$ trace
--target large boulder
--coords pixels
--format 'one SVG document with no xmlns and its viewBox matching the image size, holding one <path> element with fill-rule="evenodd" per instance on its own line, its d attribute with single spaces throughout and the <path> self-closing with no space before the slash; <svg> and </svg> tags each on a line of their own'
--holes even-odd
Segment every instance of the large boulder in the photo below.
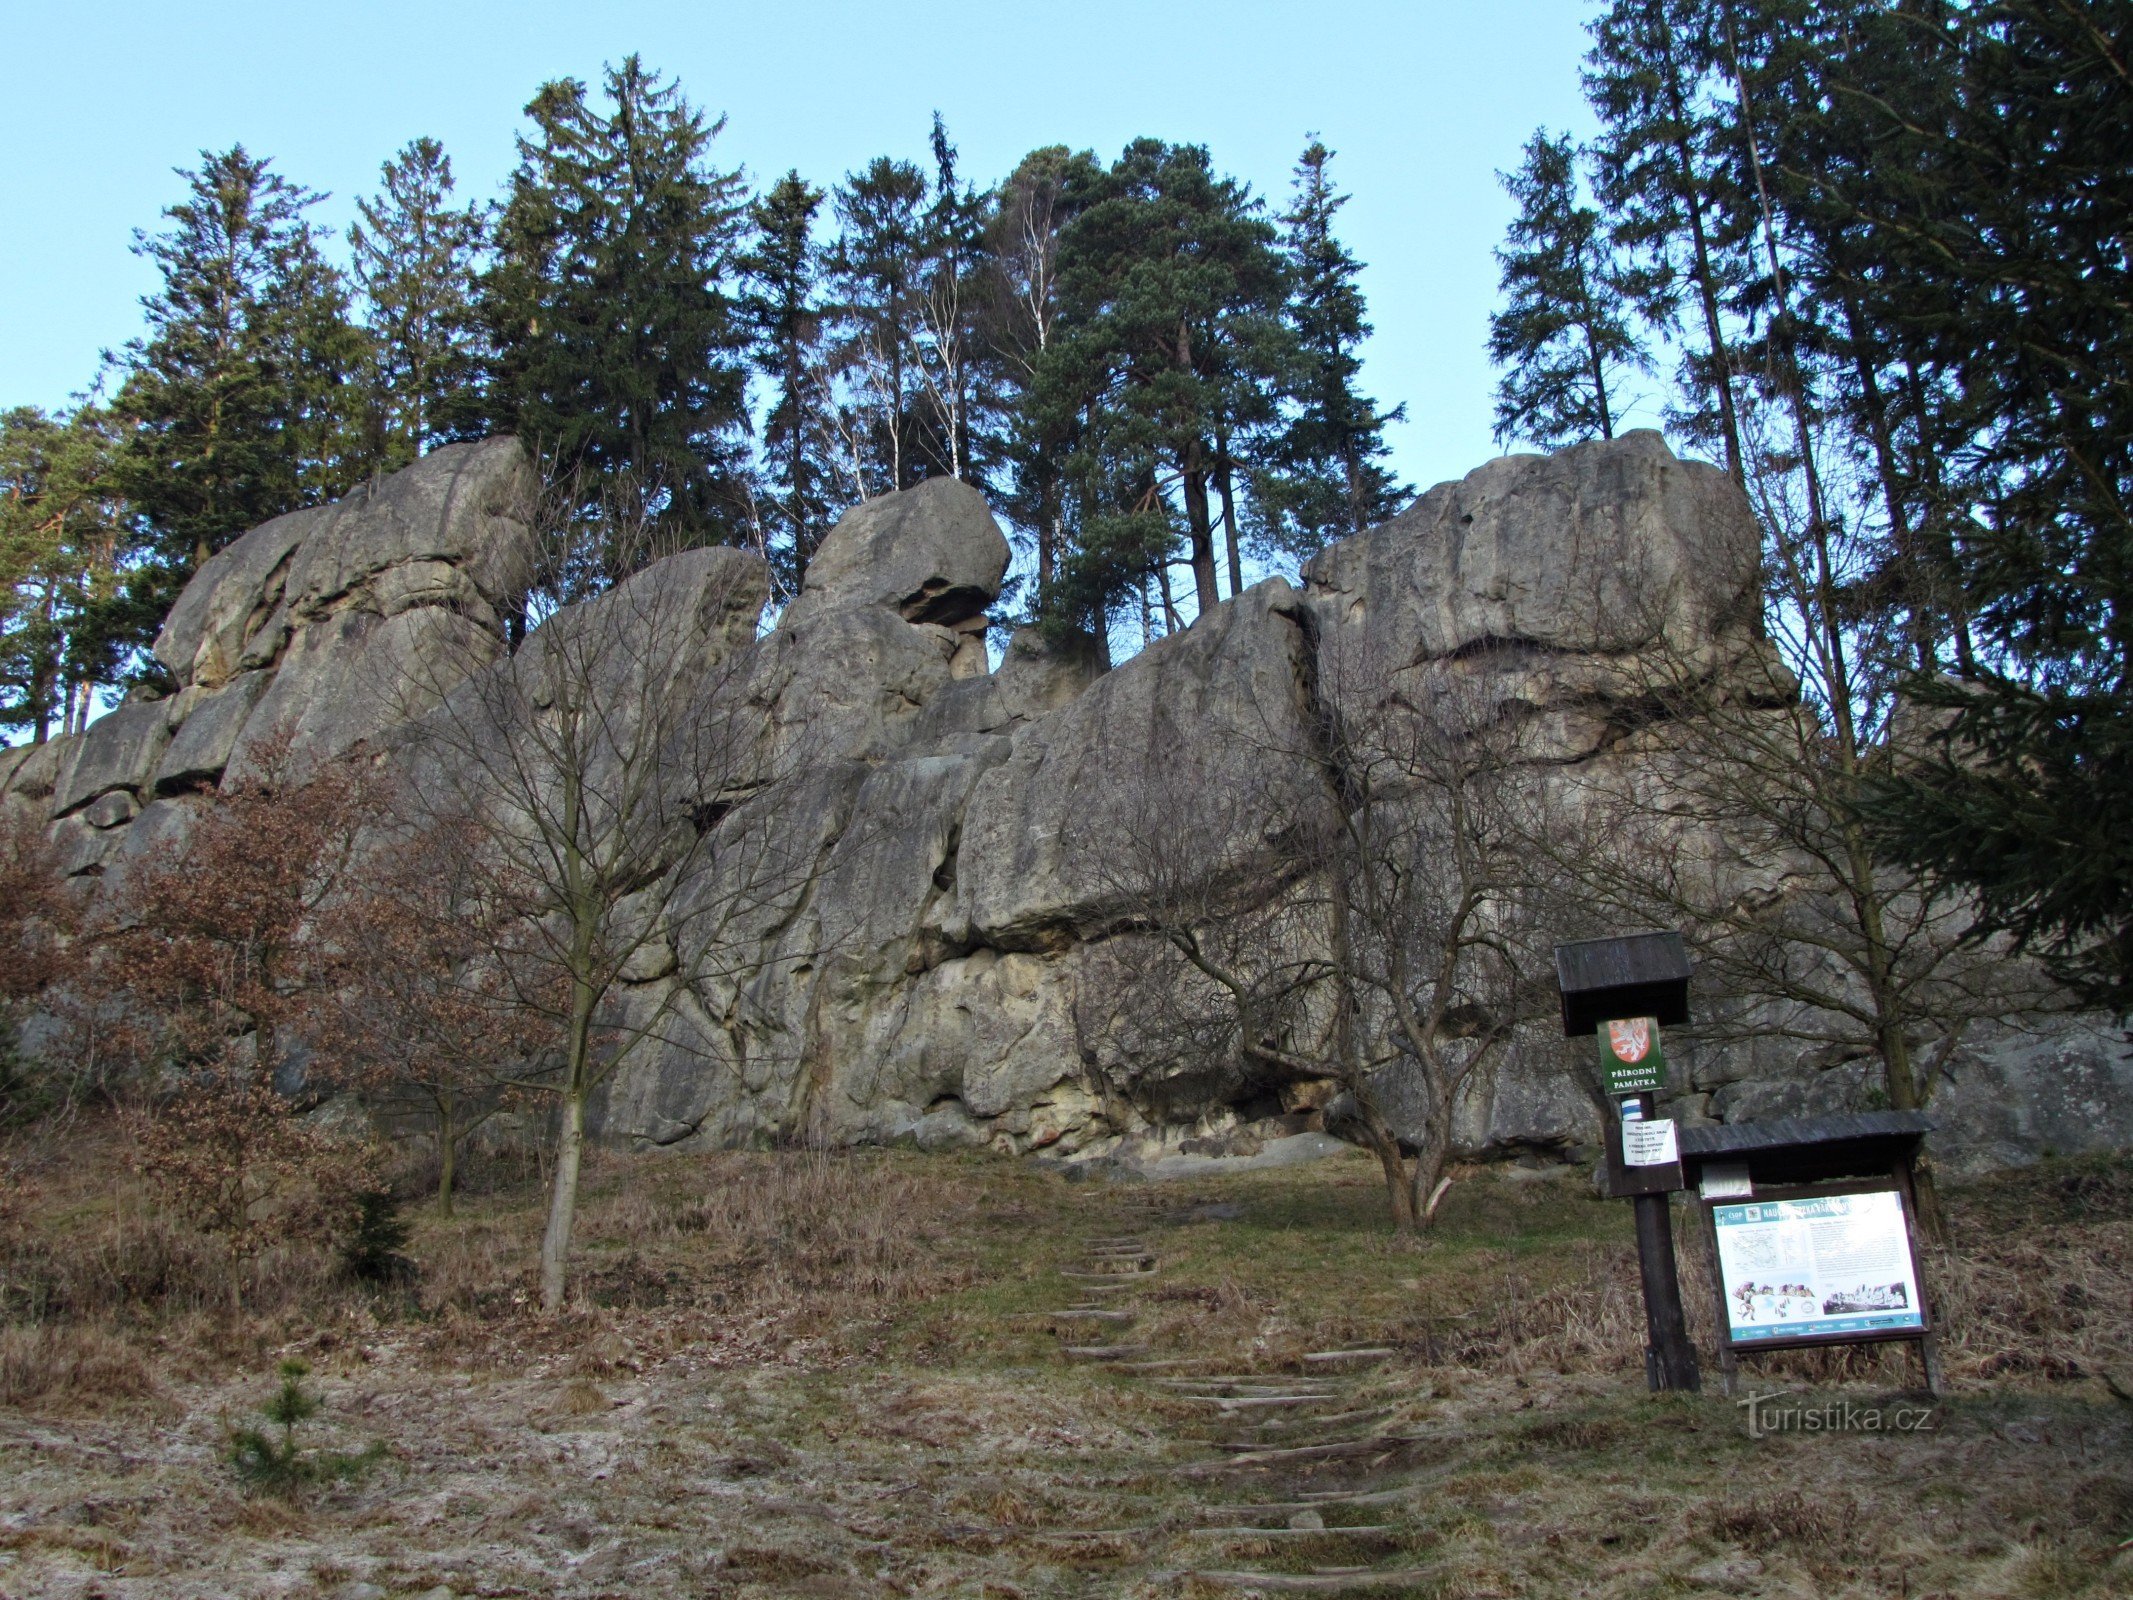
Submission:
<svg viewBox="0 0 2133 1600">
<path fill-rule="evenodd" d="M 952 626 L 982 613 L 999 594 L 1011 552 L 981 494 L 960 480 L 940 478 L 866 501 L 844 515 L 810 558 L 794 615 L 802 618 L 818 610 L 878 607 L 892 610 L 909 622 Z"/>
<path fill-rule="evenodd" d="M 1103 1158 L 1278 1122 L 1340 1121 L 1335 1085 L 1307 1075 L 1340 1020 L 1323 990 L 1282 1013 L 1279 1068 L 1230 1047 L 1225 995 L 1148 925 L 1150 878 L 1251 919 L 1251 937 L 1303 970 L 1334 938 L 1325 896 L 1296 840 L 1339 819 L 1339 740 L 1465 697 L 1532 730 L 1515 778 L 1574 834 L 1608 794 L 1664 799 L 1695 755 L 1695 695 L 1655 711 L 1655 673 L 1781 717 L 1794 690 L 1759 628 L 1757 528 L 1733 482 L 1645 432 L 1544 457 L 1511 455 L 1431 491 L 1388 524 L 1326 548 L 1291 582 L 1272 577 L 1108 672 L 1094 647 L 1023 630 L 992 665 L 987 641 L 1010 547 L 976 490 L 939 479 L 855 506 L 815 551 L 800 593 L 764 632 L 769 570 L 754 554 L 714 548 L 675 556 L 514 638 L 535 555 L 532 468 L 510 440 L 447 447 L 345 499 L 255 528 L 201 567 L 155 647 L 179 692 L 122 707 L 81 734 L 0 757 L 0 810 L 42 823 L 87 897 L 179 848 L 227 784 L 289 753 L 307 765 L 355 751 L 415 787 L 464 781 L 513 726 L 553 728 L 575 696 L 604 730 L 590 782 L 650 844 L 617 919 L 639 937 L 609 997 L 601 1037 L 627 1047 L 591 1110 L 598 1134 L 619 1143 L 718 1144 L 800 1135 Z M 1962 1167 L 2116 1142 L 2133 1111 L 2133 1052 L 2093 1017 L 1967 1033 L 1942 1074 L 1943 1160 Z M 1865 1103 L 1875 1087 L 1855 1052 L 1817 1050 L 1805 1024 L 1679 1040 L 1680 1115 L 1738 1118 Z M 1582 1150 L 1598 1115 L 1559 1038 L 1523 1034 L 1457 1106 L 1455 1139 L 1468 1154 Z M 1664 816 L 1658 844 L 1685 877 L 1760 895 L 1790 893 L 1787 863 L 1745 860 L 1739 842 Z M 1412 1084 L 1391 1066 L 1379 1088 L 1398 1120 L 1420 1114 Z M 657 782 L 633 789 L 619 770 L 654 748 Z"/>
</svg>

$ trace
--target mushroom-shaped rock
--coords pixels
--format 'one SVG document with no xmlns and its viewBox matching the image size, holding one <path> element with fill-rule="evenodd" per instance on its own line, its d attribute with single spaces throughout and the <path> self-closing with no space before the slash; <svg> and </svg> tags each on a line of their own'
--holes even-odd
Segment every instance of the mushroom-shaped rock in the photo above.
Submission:
<svg viewBox="0 0 2133 1600">
<path fill-rule="evenodd" d="M 980 616 L 999 593 L 1010 555 L 1009 546 L 979 491 L 956 479 L 940 478 L 868 500 L 847 513 L 827 535 L 808 563 L 802 593 L 787 614 L 797 620 L 829 610 L 876 606 L 892 609 L 908 621 L 953 627 Z"/>
</svg>

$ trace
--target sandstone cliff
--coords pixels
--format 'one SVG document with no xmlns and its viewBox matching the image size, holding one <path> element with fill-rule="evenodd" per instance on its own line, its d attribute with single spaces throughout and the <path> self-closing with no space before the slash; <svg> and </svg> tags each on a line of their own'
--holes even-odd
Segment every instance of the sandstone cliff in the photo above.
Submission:
<svg viewBox="0 0 2133 1600">
<path fill-rule="evenodd" d="M 677 555 L 642 584 L 689 615 L 674 671 L 702 675 L 705 703 L 743 712 L 751 763 L 778 783 L 717 825 L 769 837 L 797 869 L 707 972 L 687 912 L 719 892 L 712 868 L 665 886 L 653 914 L 664 919 L 617 1001 L 621 1011 L 660 1015 L 659 1039 L 610 1078 L 595 1109 L 602 1135 L 621 1142 L 735 1142 L 807 1129 L 843 1141 L 913 1140 L 1085 1158 L 1162 1148 L 1194 1136 L 1302 1127 L 1322 1094 L 1189 1063 L 1137 1026 L 1130 979 L 1151 959 L 1105 853 L 1157 778 L 1228 798 L 1185 820 L 1195 870 L 1246 886 L 1267 873 L 1283 829 L 1335 797 L 1262 762 L 1353 686 L 1333 665 L 1365 654 L 1414 686 L 1457 671 L 1532 718 L 1535 782 L 1575 769 L 1662 787 L 1679 753 L 1639 699 L 1658 658 L 1760 694 L 1782 678 L 1758 632 L 1757 533 L 1726 477 L 1643 433 L 1546 457 L 1506 457 L 1430 492 L 1393 522 L 1322 551 L 1294 584 L 1271 578 L 1107 674 L 1022 632 L 990 667 L 985 638 L 1010 551 L 980 495 L 942 480 L 860 505 L 829 535 L 776 627 L 757 634 L 767 583 L 755 558 L 733 551 Z M 276 519 L 218 553 L 185 589 L 155 649 L 181 691 L 124 705 L 75 738 L 0 755 L 0 803 L 48 820 L 71 872 L 89 883 L 166 848 L 272 737 L 306 760 L 415 761 L 407 730 L 504 655 L 533 570 L 528 466 L 511 440 L 449 447 L 343 503 Z M 2059 1019 L 2047 1027 L 1977 1029 L 1948 1062 L 1943 1153 L 1973 1166 L 2116 1142 L 2133 1116 L 2133 1058 L 2096 1019 Z M 1538 1030 L 1462 1106 L 1459 1139 L 1469 1151 L 1569 1150 L 1592 1139 L 1592 1104 L 1562 1068 L 1563 1043 Z M 1692 1113 L 1735 1117 L 1858 1102 L 1872 1093 L 1865 1064 L 1775 1042 L 1689 1049 Z"/>
</svg>

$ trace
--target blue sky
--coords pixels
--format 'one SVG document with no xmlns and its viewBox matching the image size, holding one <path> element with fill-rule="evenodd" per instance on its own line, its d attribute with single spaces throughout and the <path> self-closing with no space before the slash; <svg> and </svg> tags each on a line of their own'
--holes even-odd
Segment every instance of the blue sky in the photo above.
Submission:
<svg viewBox="0 0 2133 1600">
<path fill-rule="evenodd" d="M 970 177 L 990 180 L 1037 144 L 1065 143 L 1111 156 L 1136 134 L 1208 143 L 1218 163 L 1278 202 L 1308 131 L 1337 150 L 1346 237 L 1362 260 L 1374 324 L 1365 379 L 1381 402 L 1409 407 L 1393 438 L 1399 470 L 1419 487 L 1463 473 L 1490 456 L 1491 374 L 1483 348 L 1507 203 L 1495 179 L 1536 124 L 1587 131 L 1577 77 L 1587 0 L 1148 4 L 699 4 L 409 3 L 10 4 L 0 8 L 0 58 L 8 62 L 10 108 L 0 204 L 0 404 L 61 405 L 93 376 L 99 352 L 133 336 L 151 275 L 127 244 L 179 191 L 171 169 L 240 140 L 291 178 L 333 194 L 317 215 L 343 228 L 387 156 L 417 134 L 441 139 L 468 194 L 492 194 L 509 170 L 522 106 L 545 78 L 585 76 L 632 50 L 674 76 L 697 104 L 728 117 L 722 157 L 762 180 L 792 167 L 823 185 L 880 152 L 922 158 L 931 112 L 944 113 Z"/>
</svg>

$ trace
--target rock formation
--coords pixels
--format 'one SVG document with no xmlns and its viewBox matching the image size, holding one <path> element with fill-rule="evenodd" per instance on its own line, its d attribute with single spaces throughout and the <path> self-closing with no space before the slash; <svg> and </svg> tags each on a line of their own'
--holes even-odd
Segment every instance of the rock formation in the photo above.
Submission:
<svg viewBox="0 0 2133 1600">
<path fill-rule="evenodd" d="M 1315 1100 L 1307 1085 L 1271 1105 L 1264 1085 L 1187 1071 L 1136 1033 L 1122 980 L 1148 959 L 1105 857 L 1106 834 L 1129 824 L 1156 773 L 1231 798 L 1199 819 L 1188 845 L 1202 872 L 1250 878 L 1283 828 L 1330 797 L 1268 772 L 1254 751 L 1296 737 L 1342 688 L 1333 663 L 1362 653 L 1412 677 L 1471 662 L 1537 720 L 1551 767 L 1593 761 L 1662 774 L 1637 737 L 1636 685 L 1652 652 L 1699 663 L 1714 679 L 1769 656 L 1758 632 L 1757 536 L 1745 502 L 1724 475 L 1641 433 L 1548 457 L 1508 456 L 1430 492 L 1390 523 L 1319 553 L 1294 584 L 1272 577 L 1110 672 L 1025 630 L 990 664 L 985 642 L 1010 551 L 981 496 L 941 480 L 861 504 L 823 541 L 799 596 L 758 636 L 766 583 L 756 558 L 729 550 L 676 556 L 637 580 L 694 616 L 673 670 L 703 675 L 705 702 L 744 710 L 753 776 L 718 797 L 722 830 L 757 830 L 800 868 L 707 973 L 687 913 L 719 890 L 708 866 L 646 902 L 666 924 L 633 964 L 618 1006 L 665 1017 L 659 1039 L 610 1078 L 594 1110 L 602 1136 L 627 1143 L 736 1142 L 806 1130 L 847 1142 L 903 1140 L 1089 1158 L 1227 1130 Z M 502 657 L 532 574 L 529 467 L 512 441 L 451 446 L 341 504 L 276 519 L 217 554 L 185 589 L 155 649 L 181 688 L 167 699 L 129 701 L 76 737 L 0 755 L 0 802 L 48 820 L 72 873 L 90 881 L 164 848 L 274 739 L 308 762 L 362 750 L 382 763 L 411 761 L 408 733 L 448 692 Z M 1959 1053 L 1942 1106 L 1956 1159 L 1982 1164 L 2114 1142 L 2133 1111 L 2133 1056 L 2092 1018 L 2029 1033 L 1982 1033 Z M 1471 1151 L 1571 1150 L 1594 1137 L 1591 1103 L 1560 1071 L 1560 1040 L 1524 1051 L 1467 1097 L 1459 1137 Z M 1769 1049 L 1696 1052 L 1691 1109 L 1735 1117 L 1854 1102 L 1871 1092 L 1863 1067 Z"/>
</svg>

